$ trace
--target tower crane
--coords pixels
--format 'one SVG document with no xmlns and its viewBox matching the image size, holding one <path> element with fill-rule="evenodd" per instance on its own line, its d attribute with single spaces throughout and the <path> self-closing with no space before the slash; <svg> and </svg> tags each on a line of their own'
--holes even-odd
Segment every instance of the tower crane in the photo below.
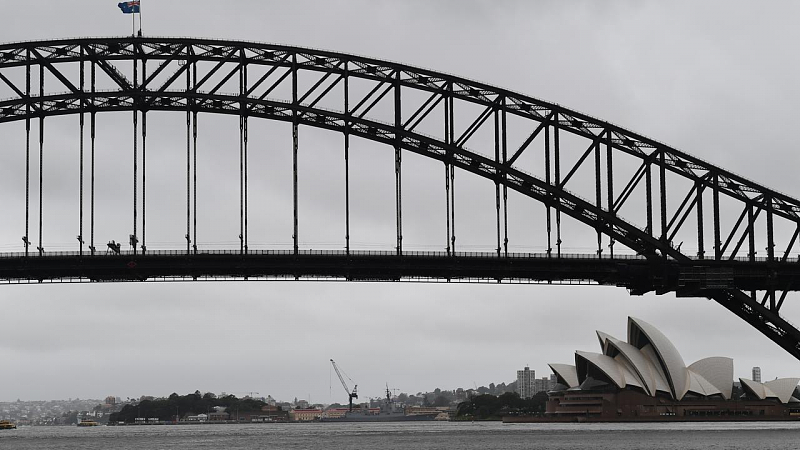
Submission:
<svg viewBox="0 0 800 450">
<path fill-rule="evenodd" d="M 337 375 L 340 380 L 343 387 L 347 393 L 349 398 L 349 412 L 352 412 L 353 408 L 353 398 L 358 399 L 357 389 L 357 385 L 354 386 L 351 392 L 339 368 L 333 359 L 329 359 Z"/>
</svg>

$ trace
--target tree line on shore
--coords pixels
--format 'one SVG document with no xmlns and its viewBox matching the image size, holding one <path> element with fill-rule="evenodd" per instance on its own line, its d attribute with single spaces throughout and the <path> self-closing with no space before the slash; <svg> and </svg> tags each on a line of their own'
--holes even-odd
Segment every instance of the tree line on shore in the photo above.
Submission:
<svg viewBox="0 0 800 450">
<path fill-rule="evenodd" d="M 164 399 L 143 400 L 135 404 L 126 404 L 121 411 L 110 414 L 109 423 L 119 422 L 134 423 L 136 418 L 157 418 L 162 421 L 169 421 L 176 420 L 176 417 L 183 417 L 205 413 L 214 412 L 216 408 L 221 407 L 229 411 L 259 411 L 267 405 L 265 402 L 246 397 L 240 399 L 233 395 L 218 397 L 212 393 L 202 394 L 198 390 L 194 393 L 182 396 L 175 393 Z"/>
<path fill-rule="evenodd" d="M 498 420 L 507 415 L 539 415 L 544 413 L 548 396 L 546 392 L 539 392 L 532 397 L 527 399 L 521 398 L 519 394 L 515 392 L 506 392 L 498 396 L 490 394 L 477 395 L 459 404 L 457 408 L 457 419 L 464 420 Z"/>
</svg>

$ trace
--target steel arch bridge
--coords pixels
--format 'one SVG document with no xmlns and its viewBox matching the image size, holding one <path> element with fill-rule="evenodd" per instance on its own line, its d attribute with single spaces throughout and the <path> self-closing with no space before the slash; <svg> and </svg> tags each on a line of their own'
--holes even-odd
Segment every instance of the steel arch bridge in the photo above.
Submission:
<svg viewBox="0 0 800 450">
<path fill-rule="evenodd" d="M 119 37 L 42 41 L 0 45 L 0 86 L 13 94 L 0 102 L 0 122 L 24 121 L 26 135 L 24 252 L 0 255 L 0 279 L 13 283 L 56 281 L 123 281 L 222 278 L 318 278 L 352 280 L 427 280 L 556 283 L 585 281 L 625 287 L 633 294 L 654 293 L 713 298 L 800 360 L 800 331 L 779 314 L 789 292 L 800 289 L 800 256 L 793 252 L 800 233 L 800 201 L 644 136 L 556 104 L 456 76 L 365 57 L 304 48 L 235 41 L 180 38 Z M 293 249 L 289 251 L 253 251 L 248 247 L 248 131 L 251 117 L 290 123 L 293 136 Z M 240 213 L 239 248 L 213 252 L 197 247 L 197 117 L 200 112 L 239 117 Z M 299 246 L 298 184 L 299 125 L 338 132 L 344 136 L 346 207 L 345 248 L 339 252 L 310 251 Z M 167 251 L 146 249 L 147 114 L 155 110 L 186 113 L 186 248 Z M 111 252 L 97 252 L 94 240 L 95 185 L 94 180 L 96 114 L 115 111 L 133 111 L 133 196 L 130 251 L 109 245 Z M 377 142 L 395 151 L 396 246 L 393 252 L 369 252 L 350 247 L 349 149 L 351 136 Z M 80 115 L 80 203 L 77 250 L 72 253 L 46 252 L 42 232 L 42 193 L 45 119 L 61 115 Z M 410 252 L 403 249 L 402 155 L 410 151 L 443 164 L 446 226 L 445 252 Z M 497 251 L 489 253 L 458 252 L 456 237 L 455 172 L 471 172 L 494 183 Z M 508 242 L 508 190 L 514 191 L 544 206 L 546 251 L 539 253 L 510 253 Z M 576 255 L 561 251 L 565 235 L 562 218 L 581 223 L 583 234 L 596 235 L 597 249 L 594 254 Z M 38 151 L 38 246 L 31 235 L 31 180 L 37 176 L 31 161 Z M 491 137 L 478 152 L 470 148 L 481 132 Z M 681 251 L 684 236 L 691 236 L 696 253 Z M 540 161 L 534 172 L 520 163 L 533 155 Z M 626 208 L 639 211 L 639 220 L 622 218 Z M 621 159 L 633 163 L 634 170 L 626 173 L 619 168 Z M 31 132 L 38 122 L 38 145 Z M 564 143 L 582 142 L 577 151 Z M 766 256 L 757 257 L 757 248 L 766 248 Z M 85 144 L 84 127 L 89 128 L 90 140 Z"/>
</svg>

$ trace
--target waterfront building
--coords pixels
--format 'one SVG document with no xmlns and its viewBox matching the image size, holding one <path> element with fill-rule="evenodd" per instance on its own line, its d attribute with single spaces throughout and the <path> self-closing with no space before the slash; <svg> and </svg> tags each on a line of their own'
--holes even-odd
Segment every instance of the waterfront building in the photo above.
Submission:
<svg viewBox="0 0 800 450">
<path fill-rule="evenodd" d="M 295 409 L 290 412 L 290 420 L 303 422 L 314 421 L 319 420 L 323 413 L 322 409 Z"/>
<path fill-rule="evenodd" d="M 761 368 L 757 366 L 756 366 L 752 368 L 752 380 L 759 383 L 761 382 Z"/>
<path fill-rule="evenodd" d="M 241 423 L 252 423 L 275 422 L 287 422 L 289 419 L 289 413 L 275 406 L 266 405 L 259 410 L 240 410 L 232 412 L 229 420 L 235 421 Z"/>
<path fill-rule="evenodd" d="M 208 413 L 207 417 L 208 421 L 213 422 L 227 422 L 230 418 L 230 414 L 225 411 L 217 411 Z"/>
<path fill-rule="evenodd" d="M 526 399 L 532 397 L 535 393 L 534 389 L 535 375 L 535 370 L 531 370 L 527 365 L 523 370 L 517 370 L 517 392 L 521 398 Z"/>
<path fill-rule="evenodd" d="M 784 420 L 800 414 L 800 401 L 792 396 L 800 378 L 777 379 L 766 383 L 740 378 L 741 387 L 745 393 L 741 398 L 732 398 L 733 378 L 733 359 L 725 357 L 711 357 L 702 359 L 687 366 L 676 348 L 661 331 L 640 319 L 628 317 L 627 341 L 622 341 L 600 331 L 596 331 L 602 353 L 578 351 L 574 354 L 575 365 L 563 364 L 549 364 L 557 380 L 547 405 L 547 415 L 562 420 L 706 420 Z"/>
</svg>

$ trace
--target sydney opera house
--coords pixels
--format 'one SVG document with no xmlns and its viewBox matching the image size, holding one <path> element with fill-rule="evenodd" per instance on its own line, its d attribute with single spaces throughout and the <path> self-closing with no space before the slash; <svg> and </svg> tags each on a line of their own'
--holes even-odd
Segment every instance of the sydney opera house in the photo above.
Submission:
<svg viewBox="0 0 800 450">
<path fill-rule="evenodd" d="M 786 378 L 760 383 L 747 379 L 740 379 L 740 388 L 734 394 L 733 359 L 725 357 L 711 357 L 702 359 L 687 366 L 675 346 L 657 328 L 637 318 L 628 317 L 627 342 L 598 331 L 601 353 L 577 351 L 574 356 L 575 364 L 549 364 L 558 381 L 555 389 L 549 393 L 546 416 L 551 420 L 643 421 L 662 420 L 785 420 L 800 419 L 800 401 L 793 396 L 800 378 Z"/>
</svg>

